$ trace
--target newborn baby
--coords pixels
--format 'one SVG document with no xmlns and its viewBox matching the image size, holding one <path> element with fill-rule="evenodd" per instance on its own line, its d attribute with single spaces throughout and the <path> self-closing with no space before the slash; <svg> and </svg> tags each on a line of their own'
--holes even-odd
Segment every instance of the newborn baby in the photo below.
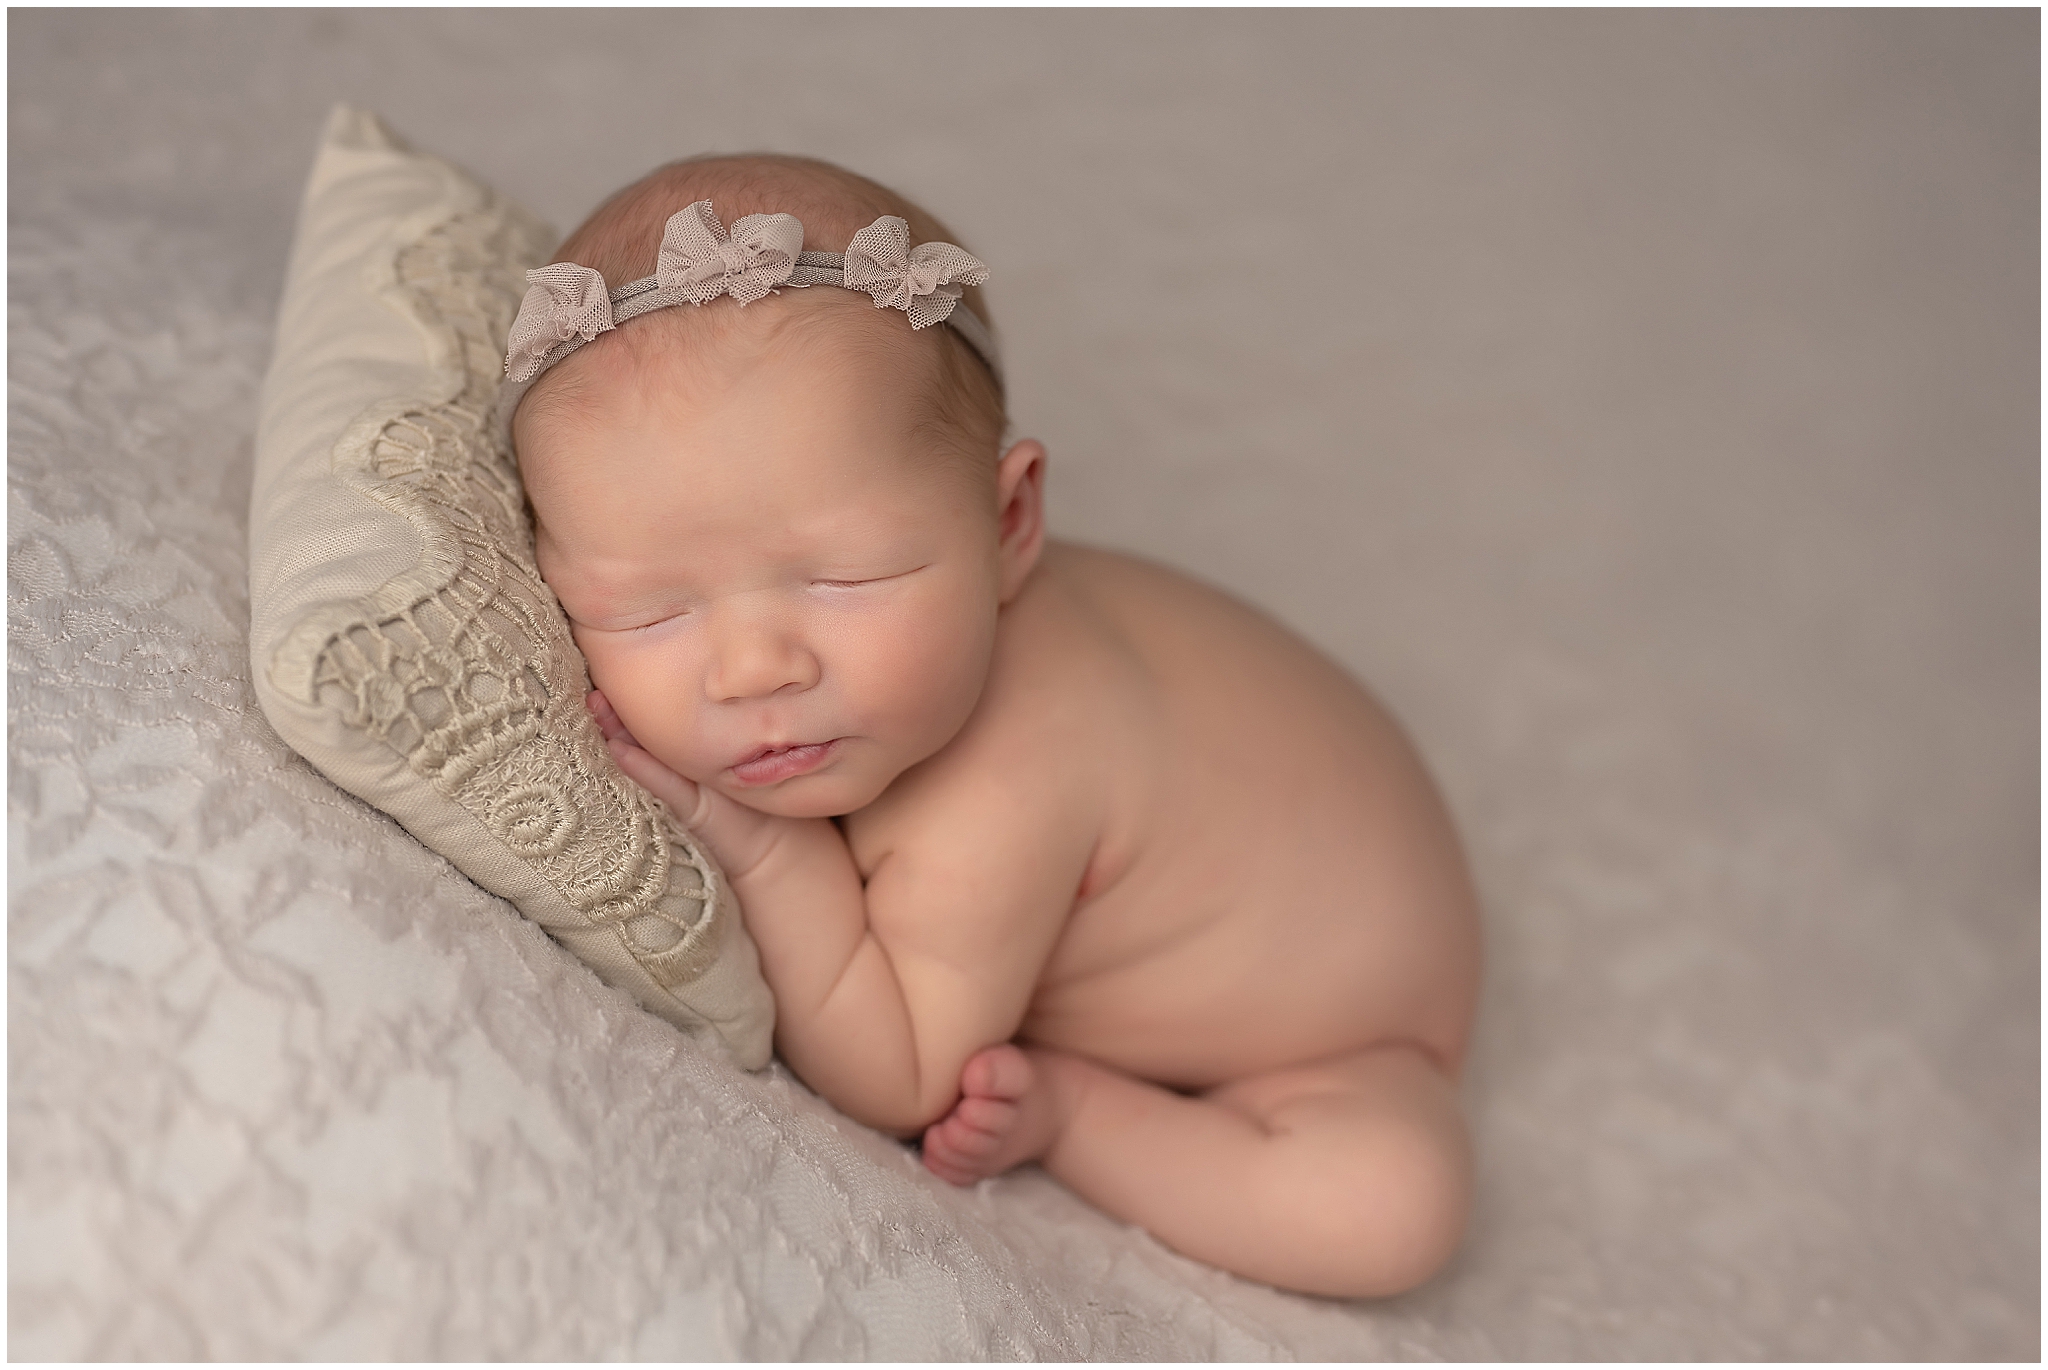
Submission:
<svg viewBox="0 0 2048 1370">
<path fill-rule="evenodd" d="M 1088 1200 L 1196 1259 L 1291 1290 L 1338 1296 L 1391 1295 L 1428 1279 L 1452 1254 L 1467 1214 L 1471 1162 L 1456 1092 L 1478 986 L 1476 903 L 1447 814 L 1403 733 L 1344 672 L 1288 632 L 1221 593 L 1144 561 L 1048 540 L 1042 515 L 1047 452 L 1035 439 L 1010 443 L 977 262 L 930 216 L 867 179 L 803 158 L 724 157 L 670 164 L 608 200 L 534 280 L 512 338 L 513 436 L 535 522 L 538 560 L 589 663 L 594 711 L 622 767 L 698 833 L 731 878 L 777 1003 L 777 1049 L 804 1081 L 854 1119 L 921 1142 L 925 1165 L 958 1185 L 1034 1160 Z"/>
</svg>

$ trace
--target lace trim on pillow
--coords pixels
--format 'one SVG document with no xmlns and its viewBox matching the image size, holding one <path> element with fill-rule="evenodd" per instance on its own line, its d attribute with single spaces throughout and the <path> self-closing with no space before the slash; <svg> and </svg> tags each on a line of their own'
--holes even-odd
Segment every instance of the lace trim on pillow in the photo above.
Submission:
<svg viewBox="0 0 2048 1370">
<path fill-rule="evenodd" d="M 699 976 L 717 956 L 721 876 L 661 805 L 619 773 L 583 703 L 589 679 L 558 604 L 539 576 L 516 468 L 503 434 L 488 422 L 503 365 L 500 350 L 519 295 L 493 286 L 489 273 L 507 260 L 540 260 L 548 246 L 494 201 L 447 219 L 397 255 L 394 286 L 429 338 L 454 392 L 439 403 L 400 404 L 369 428 L 358 427 L 335 448 L 334 470 L 344 481 L 410 520 L 426 548 L 419 571 L 389 582 L 342 620 L 320 622 L 307 685 L 312 698 L 338 709 L 347 723 L 392 746 L 415 772 L 475 817 L 511 851 L 534 867 L 591 925 L 614 928 L 623 949 L 659 984 L 673 989 Z"/>
</svg>

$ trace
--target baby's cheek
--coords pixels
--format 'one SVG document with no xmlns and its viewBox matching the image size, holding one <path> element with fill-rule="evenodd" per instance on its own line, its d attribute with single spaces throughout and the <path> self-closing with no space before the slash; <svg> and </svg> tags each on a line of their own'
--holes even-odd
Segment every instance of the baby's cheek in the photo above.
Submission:
<svg viewBox="0 0 2048 1370">
<path fill-rule="evenodd" d="M 652 653 L 622 649 L 618 644 L 595 639 L 597 634 L 579 636 L 593 686 L 601 690 L 636 742 L 653 756 L 686 778 L 697 779 L 695 762 L 685 745 L 689 736 L 687 711 L 677 708 L 671 674 Z"/>
<path fill-rule="evenodd" d="M 927 755 L 950 740 L 972 711 L 985 682 L 993 639 L 993 614 L 975 614 L 973 607 L 944 602 L 925 606 L 898 619 L 894 632 L 879 638 L 888 648 L 877 653 L 874 668 L 877 693 L 889 701 L 889 711 L 912 743 Z"/>
</svg>

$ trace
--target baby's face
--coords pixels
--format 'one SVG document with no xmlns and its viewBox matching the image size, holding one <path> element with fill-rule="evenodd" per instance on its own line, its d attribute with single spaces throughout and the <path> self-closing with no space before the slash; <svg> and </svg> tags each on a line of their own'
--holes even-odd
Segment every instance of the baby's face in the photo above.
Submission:
<svg viewBox="0 0 2048 1370">
<path fill-rule="evenodd" d="M 770 338 L 721 346 L 716 369 L 700 372 L 654 356 L 641 368 L 608 365 L 596 346 L 566 360 L 562 370 L 586 360 L 574 423 L 521 424 L 521 464 L 536 517 L 539 567 L 566 611 L 595 683 L 645 750 L 685 777 L 762 811 L 789 816 L 829 816 L 859 809 L 957 734 L 978 701 L 991 659 L 1002 583 L 993 488 L 916 447 L 914 389 L 885 357 L 842 358 L 823 366 L 808 343 Z"/>
</svg>

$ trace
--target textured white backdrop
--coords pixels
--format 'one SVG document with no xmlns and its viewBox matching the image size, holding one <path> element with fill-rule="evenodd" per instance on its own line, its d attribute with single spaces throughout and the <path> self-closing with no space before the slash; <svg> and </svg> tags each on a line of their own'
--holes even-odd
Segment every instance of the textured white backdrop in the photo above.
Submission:
<svg viewBox="0 0 2048 1370">
<path fill-rule="evenodd" d="M 16 1357 L 2036 1357 L 2039 1349 L 2038 16 L 1996 13 L 10 12 L 9 1349 Z M 1411 725 L 1447 786 L 1488 902 L 1489 976 L 1469 1094 L 1481 1148 L 1481 1204 L 1459 1263 L 1420 1294 L 1377 1306 L 1298 1300 L 1198 1269 L 1088 1211 L 1034 1172 L 956 1194 L 780 1077 L 736 1077 L 612 995 L 516 917 L 289 756 L 255 711 L 245 677 L 244 525 L 254 408 L 298 192 L 327 106 L 354 101 L 568 228 L 601 194 L 667 157 L 756 147 L 838 159 L 922 199 L 991 265 L 1020 428 L 1049 442 L 1055 531 L 1158 556 L 1265 605 L 1367 678 Z"/>
</svg>

